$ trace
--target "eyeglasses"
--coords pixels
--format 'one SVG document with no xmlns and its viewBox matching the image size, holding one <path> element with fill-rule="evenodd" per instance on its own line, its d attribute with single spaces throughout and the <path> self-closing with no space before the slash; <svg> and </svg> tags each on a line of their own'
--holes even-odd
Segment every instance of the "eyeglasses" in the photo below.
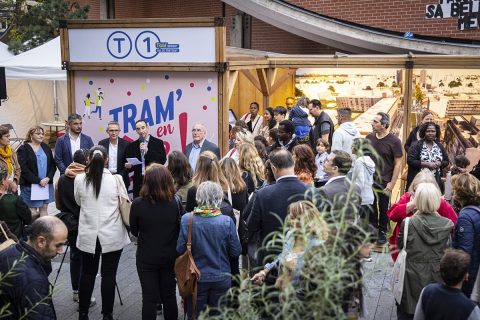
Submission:
<svg viewBox="0 0 480 320">
<path fill-rule="evenodd" d="M 112 130 L 108 130 L 108 132 L 118 132 L 121 130 L 117 130 L 111 129 Z"/>
</svg>

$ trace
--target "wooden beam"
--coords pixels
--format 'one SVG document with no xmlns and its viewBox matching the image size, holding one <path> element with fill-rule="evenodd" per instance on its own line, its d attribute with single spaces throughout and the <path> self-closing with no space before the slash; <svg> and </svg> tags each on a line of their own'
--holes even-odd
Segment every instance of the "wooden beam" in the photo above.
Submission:
<svg viewBox="0 0 480 320">
<path fill-rule="evenodd" d="M 261 90 L 260 90 L 264 96 L 269 96 L 269 88 L 267 76 L 265 69 L 261 68 L 257 69 L 256 68 L 257 74 L 261 88 Z"/>
<path fill-rule="evenodd" d="M 225 94 L 226 100 L 226 105 L 229 106 L 234 89 L 236 83 L 238 78 L 238 71 L 226 71 L 227 74 L 228 72 L 227 79 L 228 83 L 226 95 Z"/>
<path fill-rule="evenodd" d="M 262 90 L 261 86 L 259 82 L 255 77 L 250 70 L 241 70 L 242 74 L 257 88 L 261 93 L 262 91 Z"/>
<path fill-rule="evenodd" d="M 274 84 L 273 83 L 270 89 L 270 94 L 272 94 L 288 79 L 295 73 L 296 69 L 290 69 L 276 80 Z"/>
</svg>

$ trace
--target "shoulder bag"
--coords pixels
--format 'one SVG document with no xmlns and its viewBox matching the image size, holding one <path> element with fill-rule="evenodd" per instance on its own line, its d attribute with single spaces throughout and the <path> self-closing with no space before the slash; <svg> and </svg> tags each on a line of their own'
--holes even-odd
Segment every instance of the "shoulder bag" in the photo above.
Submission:
<svg viewBox="0 0 480 320">
<path fill-rule="evenodd" d="M 180 256 L 176 259 L 174 269 L 176 277 L 179 290 L 180 296 L 185 299 L 191 296 L 192 300 L 192 318 L 195 319 L 196 313 L 196 309 L 198 281 L 200 280 L 201 274 L 196 265 L 193 256 L 191 249 L 192 241 L 192 231 L 193 217 L 194 213 L 192 211 L 190 218 L 189 218 L 187 247 L 186 252 Z"/>
<path fill-rule="evenodd" d="M 400 305 L 403 292 L 404 285 L 405 267 L 407 254 L 406 249 L 409 221 L 410 217 L 407 217 L 405 221 L 403 243 L 403 248 L 399 253 L 392 270 L 391 286 L 394 298 L 398 305 L 399 303 Z"/>
<path fill-rule="evenodd" d="M 6 240 L 1 243 L 0 244 L 0 252 L 4 250 L 12 245 L 16 243 L 13 239 L 9 238 L 9 237 L 2 224 L 4 224 L 0 222 L 0 228 L 4 238 Z"/>
<path fill-rule="evenodd" d="M 130 216 L 131 202 L 126 189 L 122 178 L 119 174 L 114 175 L 117 183 L 118 196 L 119 202 L 119 209 L 123 222 L 126 226 L 130 226 Z"/>
</svg>

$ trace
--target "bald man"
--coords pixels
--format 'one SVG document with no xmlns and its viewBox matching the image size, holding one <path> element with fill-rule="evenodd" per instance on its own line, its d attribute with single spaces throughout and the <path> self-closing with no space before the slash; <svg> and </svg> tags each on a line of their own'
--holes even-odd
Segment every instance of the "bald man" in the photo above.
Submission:
<svg viewBox="0 0 480 320">
<path fill-rule="evenodd" d="M 206 127 L 202 124 L 198 123 L 193 126 L 192 131 L 192 135 L 193 141 L 186 146 L 184 153 L 188 160 L 194 172 L 196 165 L 197 161 L 200 154 L 205 151 L 211 151 L 216 155 L 218 159 L 221 159 L 220 155 L 220 151 L 217 145 L 207 140 L 206 137 L 207 132 Z"/>
<path fill-rule="evenodd" d="M 53 216 L 45 216 L 37 219 L 31 226 L 27 242 L 21 241 L 0 252 L 0 272 L 4 274 L 10 271 L 14 272 L 16 276 L 5 278 L 0 295 L 0 305 L 5 306 L 8 302 L 10 305 L 8 309 L 12 314 L 10 319 L 18 319 L 25 315 L 25 312 L 30 312 L 28 318 L 43 319 L 56 319 L 56 315 L 50 293 L 50 285 L 48 277 L 52 270 L 50 261 L 58 255 L 64 252 L 64 247 L 66 243 L 68 232 L 66 227 L 61 220 Z M 20 260 L 20 263 L 15 264 L 15 260 Z"/>
</svg>

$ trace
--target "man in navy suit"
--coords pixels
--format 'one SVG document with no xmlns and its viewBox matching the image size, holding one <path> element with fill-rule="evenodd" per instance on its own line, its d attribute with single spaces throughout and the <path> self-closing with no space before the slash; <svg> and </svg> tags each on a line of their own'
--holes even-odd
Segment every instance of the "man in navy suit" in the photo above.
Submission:
<svg viewBox="0 0 480 320">
<path fill-rule="evenodd" d="M 110 121 L 107 126 L 107 133 L 110 137 L 99 141 L 98 144 L 104 147 L 107 151 L 108 157 L 109 159 L 108 164 L 108 168 L 111 173 L 121 175 L 124 181 L 127 190 L 129 185 L 128 175 L 125 170 L 125 151 L 129 143 L 125 140 L 119 137 L 120 129 L 120 124 L 116 121 Z"/>
<path fill-rule="evenodd" d="M 66 134 L 57 139 L 55 147 L 55 155 L 54 159 L 57 166 L 60 172 L 60 174 L 64 174 L 65 170 L 73 161 L 73 155 L 77 150 L 82 149 L 89 149 L 94 146 L 92 139 L 88 136 L 82 133 L 82 117 L 77 114 L 71 114 L 68 118 L 68 125 L 69 129 Z"/>
<path fill-rule="evenodd" d="M 258 233 L 259 237 L 260 243 L 265 244 L 272 237 L 271 232 L 282 231 L 282 225 L 287 215 L 287 207 L 292 203 L 297 201 L 306 199 L 308 187 L 298 179 L 294 172 L 294 161 L 290 152 L 284 149 L 280 149 L 272 152 L 269 158 L 273 173 L 276 179 L 276 183 L 259 190 L 253 205 L 252 211 L 247 221 L 248 229 L 249 239 L 254 239 L 254 235 Z M 259 250 L 257 257 L 257 265 L 264 265 L 263 259 L 269 254 L 274 253 L 269 251 L 268 253 L 264 250 Z"/>
<path fill-rule="evenodd" d="M 194 172 L 196 164 L 200 154 L 205 151 L 211 151 L 216 155 L 219 160 L 220 158 L 220 151 L 217 145 L 205 139 L 206 133 L 206 127 L 203 125 L 198 123 L 193 126 L 192 130 L 192 134 L 193 142 L 187 145 L 185 149 L 184 153 L 188 160 Z"/>
<path fill-rule="evenodd" d="M 125 168 L 131 171 L 132 169 L 134 173 L 133 180 L 133 196 L 138 198 L 143 181 L 143 177 L 146 167 L 151 163 L 155 163 L 164 164 L 166 161 L 166 151 L 162 140 L 154 137 L 149 134 L 149 127 L 145 120 L 136 120 L 136 131 L 139 136 L 139 138 L 126 147 L 125 156 L 127 158 L 136 158 L 143 163 L 133 166 L 130 164 L 125 164 Z"/>
</svg>

